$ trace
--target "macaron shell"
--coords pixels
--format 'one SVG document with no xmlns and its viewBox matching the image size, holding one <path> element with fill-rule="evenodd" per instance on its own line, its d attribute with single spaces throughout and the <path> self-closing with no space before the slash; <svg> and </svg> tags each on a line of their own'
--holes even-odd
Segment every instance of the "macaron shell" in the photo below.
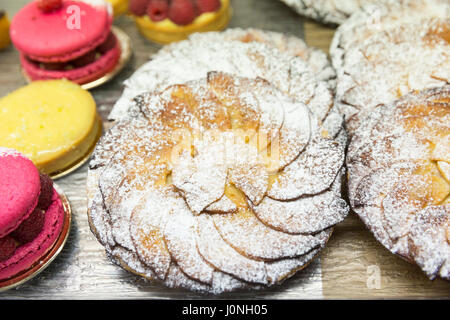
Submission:
<svg viewBox="0 0 450 320">
<path fill-rule="evenodd" d="M 32 162 L 19 153 L 13 150 L 4 148 L 0 148 L 0 232 L 0 238 L 8 234 L 18 227 L 22 221 L 26 219 L 36 207 L 40 193 L 40 185 L 39 172 Z"/>
<path fill-rule="evenodd" d="M 115 47 L 107 52 L 94 62 L 82 67 L 69 70 L 46 70 L 41 68 L 35 63 L 31 62 L 23 55 L 21 55 L 21 63 L 27 75 L 34 81 L 38 80 L 57 79 L 65 78 L 79 84 L 83 84 L 98 79 L 115 67 L 120 57 L 121 51 L 119 46 L 117 43 Z"/>
<path fill-rule="evenodd" d="M 0 262 L 0 280 L 9 278 L 31 267 L 50 250 L 60 235 L 64 222 L 64 211 L 62 202 L 56 190 L 53 191 L 52 203 L 45 213 L 45 220 L 43 229 L 39 235 L 32 241 L 17 248 L 12 257 L 4 261 Z"/>
<path fill-rule="evenodd" d="M 19 51 L 33 59 L 44 62 L 62 62 L 69 61 L 81 56 L 90 51 L 105 41 L 109 33 L 112 22 L 112 17 L 108 9 L 108 4 L 98 5 L 98 1 L 94 1 L 92 4 L 81 1 L 67 0 L 63 0 L 63 5 L 61 9 L 46 13 L 39 9 L 36 1 L 29 3 L 18 12 L 11 22 L 10 31 L 11 40 Z M 71 11 L 71 8 L 79 8 L 79 14 L 75 11 Z M 75 25 L 79 16 L 79 28 Z"/>
</svg>

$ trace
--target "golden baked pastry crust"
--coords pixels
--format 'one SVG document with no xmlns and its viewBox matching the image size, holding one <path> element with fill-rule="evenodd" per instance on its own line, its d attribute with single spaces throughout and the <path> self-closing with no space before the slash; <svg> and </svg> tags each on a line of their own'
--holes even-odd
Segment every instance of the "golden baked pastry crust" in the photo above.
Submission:
<svg viewBox="0 0 450 320">
<path fill-rule="evenodd" d="M 446 86 L 412 93 L 391 104 L 380 106 L 364 120 L 354 135 L 348 149 L 347 165 L 349 172 L 349 194 L 352 207 L 376 237 L 385 247 L 409 261 L 417 263 L 431 280 L 437 276 L 450 279 L 449 261 L 450 257 L 449 227 L 450 205 L 449 201 L 450 189 L 449 173 L 450 153 L 450 86 Z"/>
<path fill-rule="evenodd" d="M 343 170 L 344 146 L 331 137 L 323 138 L 318 122 L 305 105 L 295 101 L 264 80 L 239 77 L 224 73 L 210 72 L 207 78 L 169 87 L 159 92 L 142 94 L 134 99 L 136 113 L 133 118 L 120 120 L 103 137 L 97 147 L 90 165 L 88 181 L 89 217 L 91 228 L 113 261 L 134 273 L 158 280 L 171 287 L 183 287 L 191 290 L 216 293 L 240 289 L 261 288 L 278 284 L 305 266 L 314 258 L 330 237 L 333 225 L 343 220 L 348 212 L 348 207 L 339 195 Z M 281 201 L 269 194 L 272 185 L 277 185 L 277 195 L 288 194 Z M 274 219 L 274 209 L 293 213 L 280 219 Z M 310 181 L 315 188 L 306 188 L 300 181 Z M 299 183 L 281 183 L 282 179 Z M 325 160 L 329 157 L 334 158 L 333 164 Z M 274 152 L 274 145 L 279 145 L 279 152 Z M 318 152 L 324 148 L 329 152 Z"/>
</svg>

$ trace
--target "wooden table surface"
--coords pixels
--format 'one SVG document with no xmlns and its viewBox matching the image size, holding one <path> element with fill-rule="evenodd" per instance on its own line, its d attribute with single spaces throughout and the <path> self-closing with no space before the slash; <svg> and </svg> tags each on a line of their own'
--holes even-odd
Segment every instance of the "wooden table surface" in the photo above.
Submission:
<svg viewBox="0 0 450 320">
<path fill-rule="evenodd" d="M 85 184 L 87 171 L 87 164 L 71 174 L 56 181 L 69 198 L 74 213 L 69 239 L 62 252 L 48 268 L 30 281 L 16 288 L 0 294 L 0 299 L 149 299 L 157 298 L 166 299 L 226 298 L 231 299 L 307 299 L 324 298 L 328 299 L 363 298 L 450 298 L 450 284 L 442 280 L 429 281 L 418 268 L 393 255 L 378 243 L 353 212 L 347 219 L 337 226 L 331 240 L 320 256 L 308 267 L 280 286 L 262 291 L 225 294 L 218 297 L 192 293 L 184 290 L 169 289 L 157 284 L 149 282 L 126 272 L 109 262 L 102 247 L 90 232 L 87 221 Z M 232 0 L 234 15 L 229 27 L 253 27 L 293 34 L 306 39 L 308 44 L 322 49 L 327 52 L 334 30 L 298 16 L 281 2 L 274 0 Z M 132 20 L 127 17 L 119 17 L 114 23 L 131 36 L 135 54 L 130 63 L 112 82 L 91 91 L 97 103 L 99 112 L 105 120 L 114 103 L 121 95 L 123 82 L 154 53 L 160 48 L 140 36 Z M 0 53 L 0 97 L 26 84 L 19 71 L 19 58 L 16 50 L 12 47 Z M 28 1 L 24 0 L 7 0 L 0 3 L 11 17 Z"/>
</svg>

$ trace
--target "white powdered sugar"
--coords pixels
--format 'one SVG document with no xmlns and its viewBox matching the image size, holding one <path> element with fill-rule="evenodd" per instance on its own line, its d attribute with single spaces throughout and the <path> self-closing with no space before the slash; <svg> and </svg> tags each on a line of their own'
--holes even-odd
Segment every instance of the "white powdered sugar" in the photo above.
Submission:
<svg viewBox="0 0 450 320">
<path fill-rule="evenodd" d="M 414 260 L 431 279 L 438 275 L 443 278 L 449 279 L 450 272 L 449 268 L 450 260 L 450 247 L 448 244 L 448 233 L 450 204 L 439 206 L 430 206 L 417 213 L 411 228 L 409 240 L 409 249 L 414 252 Z"/>
<path fill-rule="evenodd" d="M 446 0 L 396 0 L 394 1 L 377 1 L 372 4 L 367 5 L 357 11 L 338 28 L 333 38 L 330 48 L 330 52 L 333 66 L 339 74 L 343 71 L 343 64 L 345 55 L 348 50 L 353 50 L 353 48 L 366 39 L 375 34 L 382 32 L 386 32 L 402 25 L 415 24 L 419 21 L 427 18 L 446 19 L 450 16 L 450 3 Z"/>
<path fill-rule="evenodd" d="M 303 40 L 297 37 L 271 31 L 254 29 L 248 29 L 232 28 L 221 32 L 201 33 L 197 33 L 190 36 L 193 41 L 202 41 L 207 38 L 210 41 L 220 42 L 227 41 L 240 41 L 245 43 L 254 42 L 259 42 L 275 48 L 284 53 L 300 58 L 308 64 L 318 79 L 325 82 L 333 89 L 335 85 L 335 72 L 326 54 L 321 50 L 307 46 Z"/>
<path fill-rule="evenodd" d="M 347 204 L 340 196 L 341 178 L 342 172 L 332 185 L 332 189 L 313 196 L 307 196 L 288 201 L 278 201 L 266 196 L 259 206 L 252 206 L 255 215 L 264 223 L 275 229 L 292 234 L 308 234 L 319 230 L 323 230 L 342 221 L 347 216 L 348 210 Z"/>
<path fill-rule="evenodd" d="M 379 0 L 281 0 L 300 14 L 327 24 L 341 24 L 351 15 L 359 10 L 362 6 L 381 1 Z M 385 2 L 390 2 L 397 1 L 399 0 L 382 0 Z"/>
<path fill-rule="evenodd" d="M 337 174 L 342 166 L 344 161 L 344 147 L 333 140 L 323 138 L 318 138 L 311 142 L 302 154 L 279 174 L 268 194 L 271 199 L 284 200 L 295 199 L 303 195 L 314 194 L 319 193 L 328 188 L 335 179 Z"/>
<path fill-rule="evenodd" d="M 108 119 L 117 120 L 134 115 L 133 98 L 142 93 L 162 90 L 171 85 L 203 78 L 211 71 L 219 71 L 250 78 L 260 77 L 268 81 L 282 92 L 287 93 L 297 101 L 305 103 L 313 114 L 317 115 L 320 121 L 324 121 L 333 105 L 333 97 L 327 83 L 319 79 L 313 69 L 301 57 L 295 56 L 268 45 L 265 41 L 259 42 L 255 41 L 245 42 L 234 40 L 226 41 L 226 37 L 214 32 L 193 36 L 187 40 L 172 44 L 167 46 L 158 53 L 148 62 L 142 66 L 124 83 L 125 87 L 122 96 L 116 103 Z"/>
<path fill-rule="evenodd" d="M 389 103 L 414 90 L 420 90 L 444 85 L 450 82 L 450 46 L 446 37 L 446 32 L 450 25 L 450 2 L 441 0 L 430 1 L 402 1 L 369 6 L 357 13 L 341 26 L 336 33 L 330 50 L 334 67 L 337 69 L 336 106 L 346 116 L 348 132 L 353 133 L 367 115 L 381 104 Z"/>
<path fill-rule="evenodd" d="M 310 235 L 293 235 L 278 231 L 264 225 L 255 215 L 251 209 L 239 209 L 237 213 L 227 214 L 219 214 L 211 216 L 215 226 L 223 239 L 237 251 L 247 257 L 254 259 L 273 260 L 296 257 L 306 253 L 320 244 L 320 238 L 324 235 L 320 234 L 314 236 Z"/>
<path fill-rule="evenodd" d="M 170 287 L 181 287 L 200 292 L 219 293 L 243 289 L 259 289 L 280 283 L 308 264 L 324 246 L 331 235 L 332 227 L 347 215 L 348 207 L 340 196 L 344 155 L 342 151 L 346 143 L 342 119 L 332 108 L 332 96 L 328 88 L 315 78 L 301 59 L 284 56 L 278 69 L 269 60 L 281 53 L 263 44 L 227 41 L 231 52 L 222 52 L 223 45 L 214 44 L 195 52 L 205 55 L 216 49 L 218 55 L 246 52 L 247 62 L 239 60 L 239 68 L 248 68 L 251 78 L 209 70 L 193 81 L 164 80 L 146 86 L 155 80 L 153 66 L 129 81 L 132 99 L 127 104 L 127 113 L 106 133 L 97 146 L 90 163 L 88 185 L 90 226 L 93 232 L 104 246 L 110 259 L 128 271 L 157 280 Z M 292 198 L 277 190 L 284 202 L 268 198 L 274 176 L 281 175 L 300 158 L 323 159 L 322 153 L 328 153 L 329 161 L 305 161 L 303 171 L 309 182 Z M 166 47 L 155 59 L 169 55 L 177 60 L 187 56 L 194 60 L 194 49 L 175 43 L 176 50 Z M 263 205 L 268 201 L 275 202 L 290 216 L 280 216 L 281 222 L 276 221 L 272 206 Z M 320 117 L 308 108 L 310 100 L 314 102 Z M 232 64 L 238 63 L 229 56 L 222 61 Z M 295 209 L 285 210 L 290 201 L 295 204 Z M 296 79 L 295 83 L 285 84 L 282 79 Z M 266 78 L 278 81 L 278 85 L 271 84 Z M 181 72 L 178 64 L 172 72 Z M 159 68 L 170 78 L 175 76 Z M 301 201 L 304 194 L 310 201 Z M 299 60 L 289 65 L 290 59 Z M 296 75 L 295 68 L 303 70 Z M 320 98 L 322 89 L 326 94 Z M 267 67 L 256 66 L 267 63 Z"/>
<path fill-rule="evenodd" d="M 450 258 L 450 250 L 448 229 L 450 182 L 442 167 L 447 167 L 450 162 L 450 153 L 444 151 L 449 149 L 450 123 L 450 86 L 443 87 L 410 94 L 395 102 L 379 108 L 367 118 L 363 120 L 361 125 L 355 132 L 348 149 L 347 165 L 349 172 L 349 198 L 353 208 L 379 241 L 390 250 L 408 260 L 417 263 L 431 279 L 437 276 L 449 279 L 448 262 Z"/>
</svg>

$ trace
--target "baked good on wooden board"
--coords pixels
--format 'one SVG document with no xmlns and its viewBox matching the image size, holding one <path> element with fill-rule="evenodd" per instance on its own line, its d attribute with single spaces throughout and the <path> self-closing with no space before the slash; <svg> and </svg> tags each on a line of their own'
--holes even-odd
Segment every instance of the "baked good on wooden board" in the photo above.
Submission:
<svg viewBox="0 0 450 320">
<path fill-rule="evenodd" d="M 369 115 L 355 132 L 348 149 L 347 160 L 350 202 L 353 209 L 382 244 L 391 251 L 409 261 L 418 264 L 431 280 L 437 276 L 450 279 L 450 240 L 449 227 L 450 205 L 449 201 L 450 187 L 450 86 L 445 86 L 412 93 L 395 102 L 380 106 Z"/>
<path fill-rule="evenodd" d="M 331 235 L 333 226 L 344 219 L 348 212 L 347 203 L 340 197 L 345 145 L 323 131 L 319 121 L 306 105 L 295 100 L 262 78 L 246 78 L 220 72 L 209 72 L 206 78 L 169 86 L 161 90 L 144 93 L 134 98 L 134 111 L 132 116 L 116 121 L 97 146 L 90 164 L 88 177 L 89 219 L 92 231 L 103 245 L 112 261 L 135 274 L 160 281 L 170 287 L 181 287 L 196 291 L 218 293 L 240 289 L 257 289 L 279 284 L 307 265 L 319 252 Z"/>
</svg>

